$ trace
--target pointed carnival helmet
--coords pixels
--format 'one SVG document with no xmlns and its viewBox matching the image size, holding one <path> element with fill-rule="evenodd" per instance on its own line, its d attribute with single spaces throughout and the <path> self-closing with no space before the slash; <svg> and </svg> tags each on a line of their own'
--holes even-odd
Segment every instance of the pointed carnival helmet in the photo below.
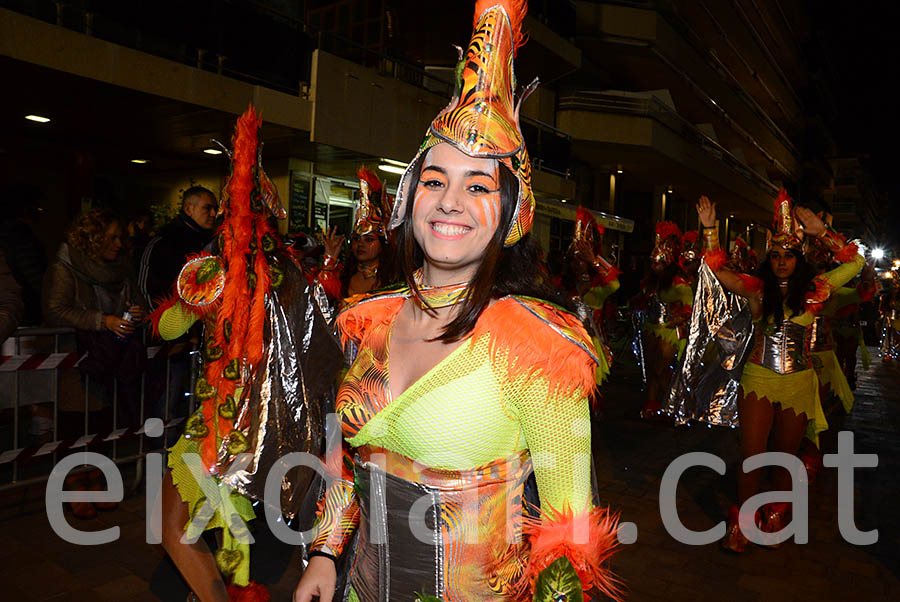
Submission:
<svg viewBox="0 0 900 602">
<path fill-rule="evenodd" d="M 413 169 L 419 169 L 419 159 L 432 147 L 442 142 L 447 142 L 471 157 L 496 159 L 516 175 L 519 184 L 514 215 L 505 238 L 505 246 L 516 244 L 532 227 L 535 204 L 531 183 L 531 165 L 519 124 L 519 109 L 524 101 L 537 85 L 537 78 L 523 91 L 518 100 L 514 99 L 515 78 L 513 60 L 516 50 L 524 41 L 520 26 L 527 12 L 527 0 L 478 0 L 475 7 L 474 32 L 464 55 L 461 49 L 456 71 L 455 90 L 451 101 L 432 122 L 417 154 L 401 178 L 389 229 L 399 227 L 405 217 L 406 203 L 414 191 L 408 190 Z"/>
<path fill-rule="evenodd" d="M 386 188 L 374 172 L 363 166 L 358 169 L 357 173 L 359 180 L 359 203 L 354 230 L 354 234 L 361 236 L 372 234 L 385 239 L 387 219 L 391 212 L 390 199 Z"/>
<path fill-rule="evenodd" d="M 794 213 L 792 202 L 785 189 L 781 188 L 774 202 L 774 216 L 772 232 L 768 234 L 766 247 L 767 253 L 775 245 L 781 246 L 789 250 L 800 251 L 802 247 L 802 231 L 799 227 L 799 223 Z"/>
<path fill-rule="evenodd" d="M 675 223 L 668 221 L 661 221 L 656 224 L 655 233 L 655 245 L 650 258 L 652 262 L 659 262 L 668 265 L 679 259 L 680 250 L 681 234 L 680 230 Z"/>
<path fill-rule="evenodd" d="M 702 253 L 701 241 L 699 235 L 699 231 L 695 230 L 685 231 L 681 239 L 681 251 L 679 261 L 682 268 L 695 261 L 699 261 Z"/>
<path fill-rule="evenodd" d="M 570 251 L 574 250 L 579 242 L 583 241 L 589 245 L 592 251 L 596 251 L 598 246 L 602 246 L 603 236 L 605 232 L 605 228 L 597 222 L 593 214 L 589 211 L 581 206 L 576 209 L 575 232 L 573 240 L 569 248 Z"/>
</svg>

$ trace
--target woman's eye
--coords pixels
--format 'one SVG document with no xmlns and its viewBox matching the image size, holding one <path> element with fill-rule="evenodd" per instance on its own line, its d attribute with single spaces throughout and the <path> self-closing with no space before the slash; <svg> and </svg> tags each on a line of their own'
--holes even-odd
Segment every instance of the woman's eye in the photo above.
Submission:
<svg viewBox="0 0 900 602">
<path fill-rule="evenodd" d="M 442 186 L 443 182 L 439 180 L 435 179 L 427 180 L 422 182 L 422 185 L 427 188 L 437 188 Z"/>
<path fill-rule="evenodd" d="M 489 192 L 488 188 L 480 184 L 474 184 L 469 187 L 470 192 L 481 195 L 481 194 L 485 194 Z"/>
</svg>

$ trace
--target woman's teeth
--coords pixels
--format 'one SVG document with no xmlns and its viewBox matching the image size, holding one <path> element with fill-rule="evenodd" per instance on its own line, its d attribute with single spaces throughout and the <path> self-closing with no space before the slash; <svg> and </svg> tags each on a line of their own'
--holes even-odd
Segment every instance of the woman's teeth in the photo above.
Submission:
<svg viewBox="0 0 900 602">
<path fill-rule="evenodd" d="M 432 229 L 436 232 L 443 235 L 454 236 L 464 234 L 472 229 L 466 226 L 446 224 L 447 223 L 434 222 L 436 223 L 432 223 Z"/>
</svg>

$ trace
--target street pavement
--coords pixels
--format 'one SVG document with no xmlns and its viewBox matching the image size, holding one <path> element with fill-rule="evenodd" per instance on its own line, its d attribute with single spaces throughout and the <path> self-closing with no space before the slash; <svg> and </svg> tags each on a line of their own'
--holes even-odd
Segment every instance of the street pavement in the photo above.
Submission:
<svg viewBox="0 0 900 602">
<path fill-rule="evenodd" d="M 724 520 L 735 495 L 735 470 L 739 460 L 737 430 L 699 426 L 674 428 L 668 423 L 637 420 L 641 400 L 634 366 L 621 356 L 604 390 L 605 410 L 594 426 L 595 464 L 601 501 L 621 513 L 621 520 L 637 524 L 637 542 L 622 546 L 612 565 L 628 588 L 627 601 L 717 601 L 900 600 L 900 526 L 897 511 L 900 488 L 900 365 L 874 362 L 868 372 L 859 372 L 856 407 L 843 421 L 833 418 L 834 427 L 855 432 L 855 453 L 878 454 L 879 467 L 855 470 L 855 521 L 860 530 L 878 529 L 879 541 L 871 546 L 855 546 L 844 541 L 837 527 L 837 471 L 829 468 L 810 489 L 810 541 L 803 546 L 790 542 L 775 550 L 750 546 L 742 556 L 724 552 L 717 543 L 695 547 L 677 542 L 663 527 L 658 500 L 661 477 L 672 459 L 695 450 L 719 455 L 729 467 L 724 477 L 702 466 L 687 470 L 681 479 L 676 495 L 678 516 L 688 529 L 705 530 Z M 121 530 L 117 542 L 85 548 L 65 542 L 51 530 L 44 509 L 44 486 L 35 485 L 0 494 L 0 524 L 6 544 L 0 547 L 0 578 L 3 600 L 104 601 L 185 600 L 188 590 L 159 546 L 145 543 L 145 497 L 140 489 L 129 495 L 117 511 L 103 513 L 90 522 L 68 518 L 80 529 L 97 530 L 115 526 Z M 298 551 L 276 541 L 262 524 L 254 526 L 253 577 L 269 586 L 275 601 L 287 601 L 302 571 Z M 822 439 L 825 452 L 835 452 L 837 440 L 832 430 Z M 134 473 L 123 470 L 127 485 Z"/>
</svg>

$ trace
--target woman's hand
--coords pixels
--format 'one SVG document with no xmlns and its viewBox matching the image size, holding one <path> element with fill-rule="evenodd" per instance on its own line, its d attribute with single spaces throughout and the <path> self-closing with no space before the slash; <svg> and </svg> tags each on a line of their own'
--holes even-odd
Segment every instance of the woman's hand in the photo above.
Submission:
<svg viewBox="0 0 900 602">
<path fill-rule="evenodd" d="M 336 571 L 335 562 L 328 557 L 318 556 L 313 556 L 309 561 L 308 565 L 293 594 L 293 602 L 311 602 L 313 596 L 318 596 L 320 602 L 332 602 L 336 586 Z"/>
<path fill-rule="evenodd" d="M 323 242 L 326 255 L 330 256 L 337 259 L 339 255 L 346 236 L 337 234 L 337 226 L 333 226 L 325 236 Z"/>
<path fill-rule="evenodd" d="M 124 337 L 133 333 L 135 328 L 135 324 L 129 320 L 125 320 L 115 315 L 105 315 L 103 318 L 103 323 L 105 328 L 116 335 Z"/>
<path fill-rule="evenodd" d="M 704 195 L 705 196 L 701 196 L 697 204 L 697 212 L 700 219 L 701 223 L 704 228 L 711 228 L 715 227 L 717 223 L 716 218 L 716 204 Z"/>
<path fill-rule="evenodd" d="M 795 214 L 801 223 L 805 232 L 812 236 L 819 236 L 825 232 L 826 227 L 822 219 L 809 209 L 804 207 L 796 207 Z"/>
<path fill-rule="evenodd" d="M 128 308 L 128 312 L 132 315 L 132 321 L 136 324 L 140 324 L 144 322 L 146 318 L 146 310 L 142 306 L 138 305 L 132 305 Z"/>
</svg>

